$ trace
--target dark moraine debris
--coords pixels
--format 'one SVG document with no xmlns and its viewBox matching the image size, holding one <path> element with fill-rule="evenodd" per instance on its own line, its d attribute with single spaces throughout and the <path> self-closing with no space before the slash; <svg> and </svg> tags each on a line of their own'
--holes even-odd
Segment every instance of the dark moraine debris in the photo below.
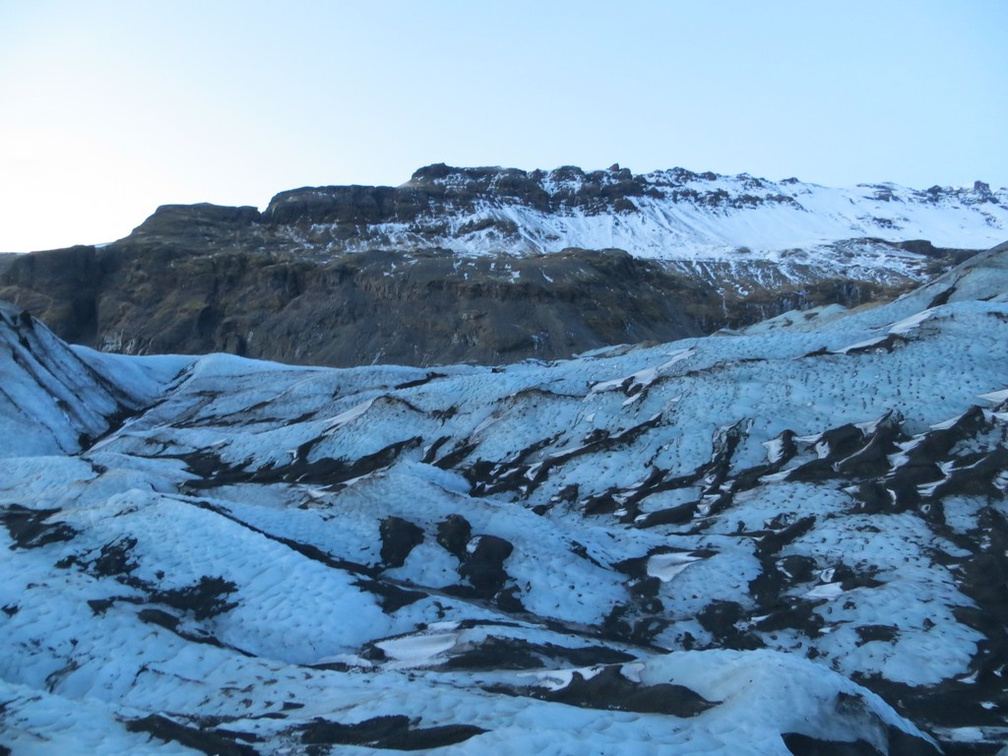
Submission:
<svg viewBox="0 0 1008 756">
<path fill-rule="evenodd" d="M 897 442 L 907 440 L 902 431 L 902 417 L 897 413 L 888 413 L 877 425 L 874 431 L 870 433 L 866 444 L 846 458 L 837 463 L 836 469 L 844 475 L 858 477 L 873 477 L 883 475 L 891 469 L 890 455 L 898 453 Z"/>
<path fill-rule="evenodd" d="M 612 568 L 634 579 L 644 579 L 647 575 L 647 567 L 649 559 L 657 550 L 653 550 L 640 557 L 630 557 L 619 561 L 612 564 Z"/>
<path fill-rule="evenodd" d="M 884 514 L 895 513 L 907 506 L 908 497 L 898 497 L 896 492 L 889 489 L 884 483 L 874 479 L 864 481 L 855 488 L 847 490 L 855 501 L 851 511 L 860 514 Z"/>
<path fill-rule="evenodd" d="M 720 647 L 739 650 L 752 650 L 762 648 L 766 645 L 757 635 L 740 629 L 737 624 L 747 617 L 740 603 L 729 601 L 714 601 L 703 609 L 697 616 L 699 622 L 716 640 Z"/>
<path fill-rule="evenodd" d="M 719 638 L 736 631 L 735 625 L 745 617 L 745 611 L 739 602 L 718 600 L 712 602 L 697 614 L 697 619 L 704 628 Z"/>
<path fill-rule="evenodd" d="M 975 537 L 980 546 L 980 550 L 961 564 L 956 574 L 959 588 L 976 602 L 986 617 L 996 622 L 995 627 L 1008 627 L 1008 518 L 997 509 L 989 505 L 979 511 Z M 999 633 L 994 637 L 1004 637 Z"/>
<path fill-rule="evenodd" d="M 224 597 L 236 591 L 237 585 L 220 577 L 212 577 L 204 575 L 194 584 L 181 588 L 155 591 L 150 595 L 153 602 L 166 604 L 181 611 L 192 611 L 196 620 L 204 620 L 226 612 L 236 607 L 238 603 L 228 603 Z"/>
<path fill-rule="evenodd" d="M 806 555 L 789 555 L 780 559 L 778 563 L 779 568 L 792 582 L 797 583 L 809 581 L 813 578 L 817 565 L 815 559 Z"/>
<path fill-rule="evenodd" d="M 16 548 L 37 548 L 53 543 L 72 540 L 78 533 L 71 526 L 64 522 L 47 522 L 48 518 L 60 511 L 59 509 L 33 510 L 16 504 L 0 508 L 0 520 L 7 529 Z"/>
<path fill-rule="evenodd" d="M 924 739 L 905 732 L 889 725 L 886 729 L 887 735 L 887 748 L 883 752 L 865 740 L 841 741 L 819 739 L 798 733 L 787 733 L 782 735 L 785 745 L 794 756 L 939 756 L 942 752 L 931 743 Z"/>
<path fill-rule="evenodd" d="M 424 541 L 424 534 L 422 528 L 413 523 L 399 517 L 389 516 L 381 521 L 379 530 L 382 543 L 381 550 L 381 559 L 386 567 L 394 568 L 403 566 L 412 549 Z"/>
<path fill-rule="evenodd" d="M 424 464 L 434 464 L 437 459 L 437 455 L 440 450 L 447 442 L 451 440 L 450 436 L 444 435 L 446 436 L 441 436 L 424 448 L 424 452 L 421 461 Z"/>
<path fill-rule="evenodd" d="M 600 563 L 588 553 L 587 547 L 583 544 L 576 541 L 571 541 L 569 548 L 570 552 L 598 567 L 602 567 Z"/>
<path fill-rule="evenodd" d="M 603 452 L 631 444 L 644 433 L 659 426 L 662 420 L 661 412 L 644 421 L 616 433 L 603 429 L 595 429 L 584 437 L 579 444 L 569 449 L 549 454 L 541 463 L 529 464 L 513 461 L 498 463 L 480 459 L 461 472 L 471 484 L 470 495 L 480 497 L 516 491 L 523 497 L 527 497 L 548 479 L 551 470 L 581 456 Z M 614 512 L 615 504 L 611 498 L 604 494 L 590 500 L 585 506 L 585 514 L 601 514 Z M 520 452 L 518 459 L 553 442 L 557 436 L 530 446 Z"/>
<path fill-rule="evenodd" d="M 931 495 L 936 498 L 953 495 L 988 497 L 990 499 L 999 499 L 1004 497 L 1004 493 L 1001 489 L 1000 479 L 1005 470 L 1008 470 L 1008 449 L 999 445 L 993 452 L 980 455 L 974 459 L 966 459 L 950 469 L 945 479 L 937 484 Z"/>
<path fill-rule="evenodd" d="M 202 644 L 230 650 L 248 656 L 248 653 L 238 648 L 228 646 L 222 642 L 215 636 L 202 630 L 189 631 L 181 627 L 182 618 L 156 608 L 145 608 L 137 612 L 137 617 L 143 622 L 161 627 L 175 634 L 185 641 L 196 644 Z"/>
<path fill-rule="evenodd" d="M 715 492 L 728 476 L 735 452 L 747 433 L 748 426 L 745 420 L 737 422 L 729 427 L 717 430 L 712 440 L 712 450 L 710 460 L 698 470 L 703 476 L 708 492 Z"/>
<path fill-rule="evenodd" d="M 996 733 L 1004 726 L 1003 710 L 999 707 L 990 708 L 990 704 L 1005 696 L 1003 674 L 1008 658 L 1004 648 L 995 651 L 985 658 L 983 641 L 978 659 L 971 665 L 976 672 L 975 682 L 947 681 L 934 687 L 916 687 L 890 681 L 878 676 L 854 676 L 855 682 L 870 689 L 895 707 L 899 713 L 922 728 L 938 733 L 964 727 L 975 728 L 975 732 L 984 739 L 971 743 L 951 741 L 938 737 L 946 756 L 995 756 L 1004 743 L 993 743 L 981 733 L 988 727 Z M 920 744 L 920 750 L 913 750 L 912 745 L 920 739 L 894 729 L 890 729 L 890 753 L 914 756 L 919 753 L 928 755 L 938 753 L 928 744 Z M 910 743 L 902 746 L 903 750 L 896 750 L 896 744 Z"/>
<path fill-rule="evenodd" d="M 888 729 L 888 744 L 889 756 L 940 756 L 941 751 L 931 743 L 921 738 L 889 725 Z"/>
<path fill-rule="evenodd" d="M 607 666 L 590 678 L 586 678 L 579 672 L 574 672 L 570 684 L 558 690 L 530 688 L 527 695 L 543 700 L 577 706 L 583 708 L 628 711 L 663 714 L 686 718 L 696 716 L 720 703 L 708 701 L 694 691 L 684 686 L 668 683 L 645 685 L 633 682 L 622 675 L 620 666 Z"/>
<path fill-rule="evenodd" d="M 659 578 L 652 576 L 643 579 L 631 582 L 627 584 L 631 597 L 639 601 L 643 599 L 652 599 L 654 604 L 647 606 L 647 610 L 657 613 L 661 611 L 660 607 L 661 603 L 657 598 L 660 592 L 661 582 Z"/>
<path fill-rule="evenodd" d="M 615 649 L 603 646 L 592 646 L 573 648 L 559 647 L 552 644 L 545 644 L 546 648 L 555 655 L 564 657 L 573 665 L 579 667 L 592 666 L 600 664 L 619 664 L 632 661 L 636 658 L 632 655 Z"/>
<path fill-rule="evenodd" d="M 321 438 L 311 440 L 297 449 L 297 461 L 277 468 L 258 471 L 251 479 L 256 482 L 306 482 L 333 485 L 337 485 L 392 465 L 404 450 L 418 446 L 422 441 L 422 437 L 412 437 L 391 444 L 377 451 L 354 460 L 326 458 L 322 458 L 309 462 L 308 457 L 311 449 Z"/>
<path fill-rule="evenodd" d="M 800 598 L 793 597 L 775 607 L 764 617 L 756 623 L 755 629 L 761 632 L 774 632 L 789 628 L 798 630 L 809 638 L 816 638 L 820 636 L 825 623 L 824 617 L 814 611 L 817 603 Z"/>
<path fill-rule="evenodd" d="M 434 466 L 445 470 L 452 469 L 463 460 L 478 447 L 478 443 L 461 440 L 452 449 L 442 457 L 434 462 Z"/>
<path fill-rule="evenodd" d="M 401 715 L 388 715 L 376 717 L 352 724 L 343 724 L 318 718 L 300 728 L 302 744 L 311 745 L 352 745 L 375 748 L 408 751 L 442 747 L 462 742 L 487 731 L 482 728 L 470 725 L 448 725 L 426 728 L 411 728 L 409 716 Z"/>
<path fill-rule="evenodd" d="M 877 641 L 895 643 L 898 637 L 899 632 L 897 627 L 893 626 L 873 624 L 869 625 L 859 626 L 855 628 L 858 638 L 857 645 L 861 646 L 867 643 Z"/>
<path fill-rule="evenodd" d="M 808 532 L 815 524 L 816 520 L 815 516 L 806 516 L 778 531 L 767 534 L 760 539 L 757 548 L 760 555 L 770 555 L 778 553 L 782 548 Z"/>
<path fill-rule="evenodd" d="M 491 535 L 479 535 L 467 545 L 466 555 L 459 569 L 461 576 L 468 579 L 479 597 L 489 598 L 500 592 L 509 576 L 503 566 L 505 561 L 513 551 L 513 545 L 507 540 Z"/>
<path fill-rule="evenodd" d="M 86 601 L 94 616 L 98 616 L 102 615 L 115 604 L 114 600 L 110 599 L 93 599 Z"/>
<path fill-rule="evenodd" d="M 944 423 L 926 432 L 920 442 L 906 451 L 910 465 L 920 461 L 946 459 L 955 445 L 962 441 L 973 437 L 981 430 L 988 426 L 988 422 L 981 407 L 975 405 L 949 423 Z"/>
<path fill-rule="evenodd" d="M 498 608 L 504 612 L 513 614 L 524 613 L 527 609 L 522 602 L 520 598 L 520 590 L 518 586 L 513 585 L 498 592 L 493 598 Z"/>
<path fill-rule="evenodd" d="M 158 739 L 167 742 L 174 741 L 184 746 L 211 756 L 257 756 L 258 751 L 251 746 L 244 743 L 237 742 L 239 738 L 254 741 L 255 735 L 217 732 L 211 729 L 198 728 L 184 725 L 160 715 L 153 714 L 143 718 L 127 721 L 125 725 L 127 730 L 134 733 L 145 732 Z"/>
<path fill-rule="evenodd" d="M 422 437 L 414 437 L 395 442 L 375 452 L 353 460 L 324 457 L 312 461 L 308 460 L 311 449 L 323 439 L 319 437 L 305 443 L 297 448 L 295 461 L 288 464 L 251 469 L 241 466 L 230 465 L 211 453 L 199 451 L 178 456 L 199 479 L 189 482 L 188 487 L 192 489 L 203 489 L 239 483 L 308 483 L 339 488 L 346 482 L 392 465 L 405 450 L 418 446 L 422 442 Z"/>
<path fill-rule="evenodd" d="M 542 668 L 545 664 L 538 654 L 539 646 L 519 638 L 509 638 L 489 637 L 477 646 L 450 658 L 441 666 L 445 669 L 454 670 L 524 670 Z"/>
<path fill-rule="evenodd" d="M 786 733 L 782 737 L 789 751 L 796 756 L 887 756 L 865 740 L 843 741 L 823 740 L 797 733 Z"/>
<path fill-rule="evenodd" d="M 795 439 L 797 435 L 793 430 L 785 429 L 772 440 L 776 442 L 775 447 L 770 453 L 770 463 L 779 467 L 785 464 L 795 457 L 798 453 L 797 445 Z"/>
<path fill-rule="evenodd" d="M 548 660 L 555 665 L 559 661 L 581 667 L 602 664 L 616 664 L 633 661 L 636 657 L 620 651 L 602 646 L 593 646 L 570 648 L 550 643 L 535 643 L 519 638 L 489 636 L 482 643 L 450 658 L 441 666 L 445 669 L 458 669 L 517 670 L 542 668 Z"/>
<path fill-rule="evenodd" d="M 606 491 L 587 497 L 582 504 L 582 511 L 585 516 L 594 516 L 614 513 L 622 508 L 622 504 L 616 497 L 617 489 L 611 489 Z"/>
<path fill-rule="evenodd" d="M 387 614 L 391 614 L 408 605 L 427 597 L 428 593 L 407 590 L 378 579 L 361 579 L 354 583 L 356 587 L 374 594 L 377 598 L 382 611 Z"/>
<path fill-rule="evenodd" d="M 636 527 L 644 529 L 666 525 L 682 525 L 692 520 L 698 509 L 699 501 L 693 501 L 648 513 L 634 523 Z"/>
<path fill-rule="evenodd" d="M 138 611 L 138 618 L 145 623 L 154 624 L 173 632 L 176 632 L 181 619 L 176 616 L 162 610 L 154 608 L 148 608 Z"/>
<path fill-rule="evenodd" d="M 426 384 L 433 380 L 447 377 L 447 374 L 429 371 L 424 378 L 417 379 L 401 383 L 394 386 L 395 390 L 401 390 L 421 386 Z"/>
<path fill-rule="evenodd" d="M 794 468 L 789 471 L 786 480 L 793 482 L 822 482 L 836 477 L 837 475 L 832 463 L 829 458 L 817 458 L 804 463 Z"/>
<path fill-rule="evenodd" d="M 840 582 L 842 589 L 848 591 L 858 588 L 872 588 L 879 587 L 883 583 L 874 577 L 878 572 L 878 568 L 871 566 L 866 566 L 855 568 L 840 562 L 831 568 L 832 572 L 831 582 Z"/>
<path fill-rule="evenodd" d="M 137 539 L 130 537 L 123 537 L 107 544 L 102 547 L 100 555 L 91 566 L 96 575 L 103 577 L 108 577 L 118 575 L 126 575 L 133 571 L 138 566 L 131 556 L 132 549 L 137 545 Z"/>
<path fill-rule="evenodd" d="M 466 547 L 472 536 L 471 524 L 459 514 L 451 514 L 443 521 L 438 524 L 436 542 L 460 560 L 464 560 L 466 556 Z"/>
</svg>

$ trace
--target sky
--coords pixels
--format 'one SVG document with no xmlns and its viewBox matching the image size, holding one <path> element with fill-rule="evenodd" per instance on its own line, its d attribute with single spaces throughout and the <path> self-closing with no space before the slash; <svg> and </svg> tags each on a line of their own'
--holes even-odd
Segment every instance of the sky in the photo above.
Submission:
<svg viewBox="0 0 1008 756">
<path fill-rule="evenodd" d="M 913 187 L 970 185 L 979 178 L 995 188 L 1008 185 L 1008 45 L 1008 3 L 1001 0 L 848 0 L 838 3 L 775 0 L 647 1 L 541 0 L 287 1 L 0 0 L 0 253 L 113 241 L 126 235 L 162 204 L 203 202 L 264 207 L 277 191 L 310 185 L 403 183 L 420 167 L 433 163 L 539 168 L 578 165 L 590 171 L 618 163 L 639 173 L 674 167 L 777 179 L 793 176 L 833 187 L 886 180 Z"/>
</svg>

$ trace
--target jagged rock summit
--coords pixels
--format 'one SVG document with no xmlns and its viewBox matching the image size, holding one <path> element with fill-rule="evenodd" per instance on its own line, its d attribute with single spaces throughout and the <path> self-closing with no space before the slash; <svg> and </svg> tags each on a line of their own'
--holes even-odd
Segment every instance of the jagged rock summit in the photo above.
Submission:
<svg viewBox="0 0 1008 756">
<path fill-rule="evenodd" d="M 831 189 L 790 179 L 772 182 L 743 174 L 733 177 L 675 169 L 638 175 L 619 167 L 587 173 L 573 166 L 544 171 L 435 165 L 422 168 L 400 187 L 346 186 L 304 188 L 277 194 L 265 209 L 198 205 L 161 207 L 126 238 L 108 245 L 36 253 L 5 262 L 0 272 L 0 296 L 31 310 L 68 340 L 107 350 L 143 353 L 223 351 L 290 362 L 346 366 L 382 362 L 430 365 L 467 361 L 501 364 L 528 358 L 555 359 L 606 345 L 666 340 L 747 324 L 794 309 L 832 303 L 852 306 L 892 298 L 1008 235 L 1008 190 L 993 192 L 980 181 L 973 188 L 918 191 L 887 184 Z"/>
</svg>

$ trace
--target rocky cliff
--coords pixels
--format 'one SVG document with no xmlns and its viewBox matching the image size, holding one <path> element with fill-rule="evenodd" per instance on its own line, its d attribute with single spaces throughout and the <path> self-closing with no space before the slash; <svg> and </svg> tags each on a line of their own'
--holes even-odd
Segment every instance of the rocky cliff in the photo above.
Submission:
<svg viewBox="0 0 1008 756">
<path fill-rule="evenodd" d="M 419 254 L 406 261 L 392 252 L 366 252 L 325 263 L 285 260 L 270 254 L 231 252 L 209 255 L 186 255 L 170 249 L 80 247 L 26 256 L 5 275 L 1 293 L 34 312 L 67 339 L 106 350 L 133 353 L 200 353 L 220 351 L 299 364 L 355 365 L 379 361 L 422 365 L 466 361 L 495 364 L 533 357 L 552 359 L 612 343 L 669 340 L 702 332 L 690 310 L 715 308 L 714 296 L 706 289 L 693 289 L 655 264 L 634 259 L 624 252 L 573 250 L 546 258 L 458 260 L 446 253 Z"/>
</svg>

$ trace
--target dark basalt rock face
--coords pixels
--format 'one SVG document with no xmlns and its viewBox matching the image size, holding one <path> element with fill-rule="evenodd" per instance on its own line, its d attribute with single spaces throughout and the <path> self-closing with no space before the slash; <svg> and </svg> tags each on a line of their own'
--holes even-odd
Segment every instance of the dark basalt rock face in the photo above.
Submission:
<svg viewBox="0 0 1008 756">
<path fill-rule="evenodd" d="M 305 188 L 282 192 L 274 197 L 262 216 L 266 222 L 278 224 L 371 224 L 391 222 L 415 223 L 418 219 L 448 211 L 471 211 L 479 200 L 490 196 L 545 212 L 554 212 L 576 209 L 592 214 L 610 211 L 617 202 L 626 212 L 636 209 L 631 199 L 655 192 L 643 178 L 626 169 L 586 172 L 574 166 L 567 166 L 548 172 L 492 167 L 458 168 L 437 163 L 417 170 L 406 184 L 398 187 L 340 186 Z M 543 184 L 547 178 L 553 184 L 549 192 Z M 722 195 L 710 194 L 716 199 Z"/>
<path fill-rule="evenodd" d="M 98 336 L 97 302 L 106 277 L 101 260 L 94 247 L 78 246 L 66 249 L 40 252 L 18 256 L 6 262 L 5 268 L 0 269 L 0 286 L 16 295 L 19 305 L 52 325 L 60 337 L 71 342 L 93 344 Z"/>
<path fill-rule="evenodd" d="M 0 295 L 37 314 L 64 339 L 111 351 L 131 353 L 205 353 L 219 351 L 289 363 L 343 366 L 381 362 L 421 365 L 473 361 L 498 365 L 531 357 L 548 360 L 615 343 L 673 340 L 702 333 L 687 307 L 713 310 L 715 298 L 711 290 L 697 289 L 653 263 L 637 260 L 622 252 L 573 250 L 548 257 L 458 260 L 448 252 L 431 252 L 406 258 L 391 252 L 364 252 L 323 262 L 288 259 L 273 253 L 235 251 L 215 254 L 191 254 L 185 247 L 153 241 L 138 230 L 137 238 L 101 249 L 75 248 L 20 257 L 0 279 Z"/>
</svg>

